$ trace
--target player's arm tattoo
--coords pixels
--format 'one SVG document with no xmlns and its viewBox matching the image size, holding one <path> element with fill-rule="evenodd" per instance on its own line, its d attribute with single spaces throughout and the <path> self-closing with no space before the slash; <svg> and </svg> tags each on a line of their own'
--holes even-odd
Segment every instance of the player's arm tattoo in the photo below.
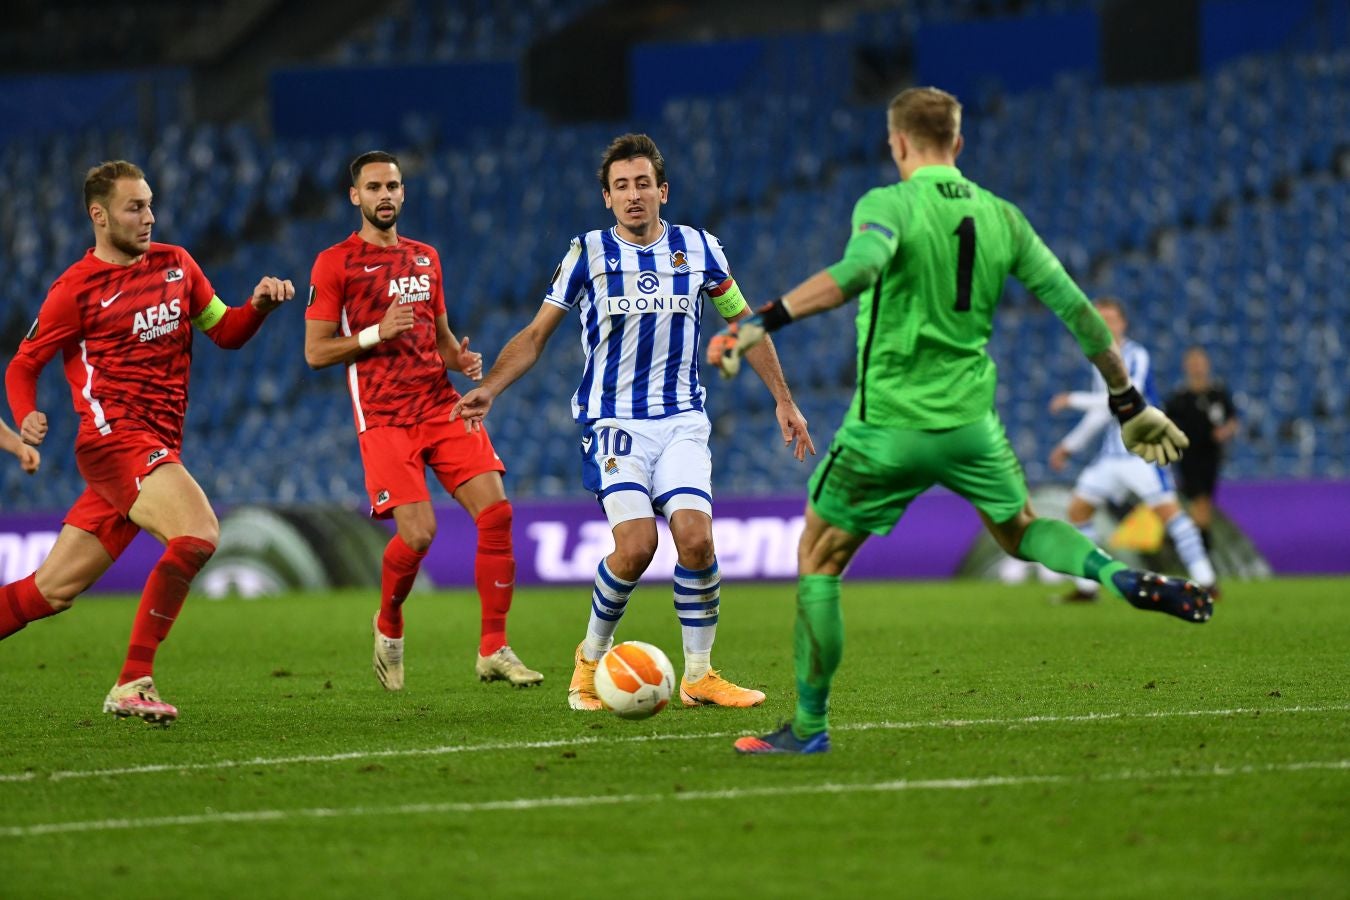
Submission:
<svg viewBox="0 0 1350 900">
<path fill-rule="evenodd" d="M 1090 357 L 1092 363 L 1102 375 L 1106 382 L 1110 391 L 1116 393 L 1123 391 L 1131 385 L 1127 369 L 1123 359 L 1114 347 L 1110 347 L 1105 350 Z"/>
</svg>

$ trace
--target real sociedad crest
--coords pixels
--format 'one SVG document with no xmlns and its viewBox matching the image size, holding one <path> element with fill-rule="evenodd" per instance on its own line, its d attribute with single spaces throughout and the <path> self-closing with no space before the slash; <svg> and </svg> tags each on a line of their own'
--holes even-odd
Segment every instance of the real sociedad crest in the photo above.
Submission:
<svg viewBox="0 0 1350 900">
<path fill-rule="evenodd" d="M 690 266 L 688 262 L 684 251 L 678 250 L 671 253 L 670 259 L 673 270 L 677 273 L 686 274 L 690 272 Z"/>
</svg>

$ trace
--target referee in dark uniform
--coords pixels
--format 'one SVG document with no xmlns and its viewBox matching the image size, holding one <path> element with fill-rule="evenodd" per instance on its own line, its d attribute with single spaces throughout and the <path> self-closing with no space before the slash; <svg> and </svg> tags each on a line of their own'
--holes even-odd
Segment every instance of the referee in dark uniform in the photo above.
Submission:
<svg viewBox="0 0 1350 900">
<path fill-rule="evenodd" d="M 1178 465 L 1178 485 L 1180 494 L 1188 501 L 1190 515 L 1198 526 L 1208 547 L 1213 513 L 1212 499 L 1215 493 L 1224 446 L 1238 431 L 1238 421 L 1230 393 L 1223 385 L 1212 380 L 1210 360 L 1205 350 L 1197 345 L 1187 349 L 1184 359 L 1185 384 L 1170 396 L 1165 405 L 1165 412 L 1185 433 L 1192 443 Z"/>
</svg>

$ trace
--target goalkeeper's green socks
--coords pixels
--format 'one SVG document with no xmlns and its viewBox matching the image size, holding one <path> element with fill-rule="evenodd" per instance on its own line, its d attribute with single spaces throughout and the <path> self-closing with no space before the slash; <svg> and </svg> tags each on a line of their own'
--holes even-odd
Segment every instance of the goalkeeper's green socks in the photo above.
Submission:
<svg viewBox="0 0 1350 900">
<path fill-rule="evenodd" d="M 843 649 L 843 623 L 840 604 L 840 577 L 836 575 L 802 575 L 798 579 L 797 612 L 795 631 L 795 668 L 798 699 L 792 729 L 800 740 L 828 730 L 828 699 L 832 678 L 841 661 Z"/>
<path fill-rule="evenodd" d="M 1127 567 L 1107 554 L 1074 527 L 1066 522 L 1050 518 L 1036 518 L 1027 527 L 1018 548 L 1020 556 L 1027 560 L 1038 562 L 1059 573 L 1096 580 L 1118 599 L 1124 597 L 1111 578 Z"/>
</svg>

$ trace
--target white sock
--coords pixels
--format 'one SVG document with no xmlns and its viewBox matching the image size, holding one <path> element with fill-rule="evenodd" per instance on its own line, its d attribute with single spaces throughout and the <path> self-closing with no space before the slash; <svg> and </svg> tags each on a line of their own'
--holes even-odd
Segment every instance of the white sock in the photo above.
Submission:
<svg viewBox="0 0 1350 900">
<path fill-rule="evenodd" d="M 582 648 L 582 656 L 589 660 L 598 660 L 613 645 L 613 636 L 626 607 L 629 598 L 638 583 L 625 581 L 614 575 L 608 568 L 603 558 L 598 567 L 593 589 L 592 606 L 586 634 Z"/>
<path fill-rule="evenodd" d="M 710 652 L 699 653 L 686 651 L 684 657 L 684 679 L 691 683 L 695 682 L 704 676 L 710 668 Z"/>
<path fill-rule="evenodd" d="M 1187 513 L 1181 511 L 1166 524 L 1166 528 L 1191 579 L 1206 588 L 1212 587 L 1216 580 L 1216 574 L 1206 552 L 1201 533 Z"/>
<path fill-rule="evenodd" d="M 710 667 L 710 656 L 715 637 L 720 605 L 720 571 L 715 558 L 712 565 L 702 570 L 691 570 L 677 564 L 674 573 L 674 606 L 681 625 L 685 663 L 684 677 L 691 682 L 701 679 Z"/>
<path fill-rule="evenodd" d="M 1077 589 L 1081 594 L 1095 595 L 1100 586 L 1096 580 L 1079 577 L 1075 577 L 1074 581 Z M 1093 520 L 1089 518 L 1087 522 L 1074 525 L 1093 545 L 1098 545 L 1098 534 Z"/>
</svg>

